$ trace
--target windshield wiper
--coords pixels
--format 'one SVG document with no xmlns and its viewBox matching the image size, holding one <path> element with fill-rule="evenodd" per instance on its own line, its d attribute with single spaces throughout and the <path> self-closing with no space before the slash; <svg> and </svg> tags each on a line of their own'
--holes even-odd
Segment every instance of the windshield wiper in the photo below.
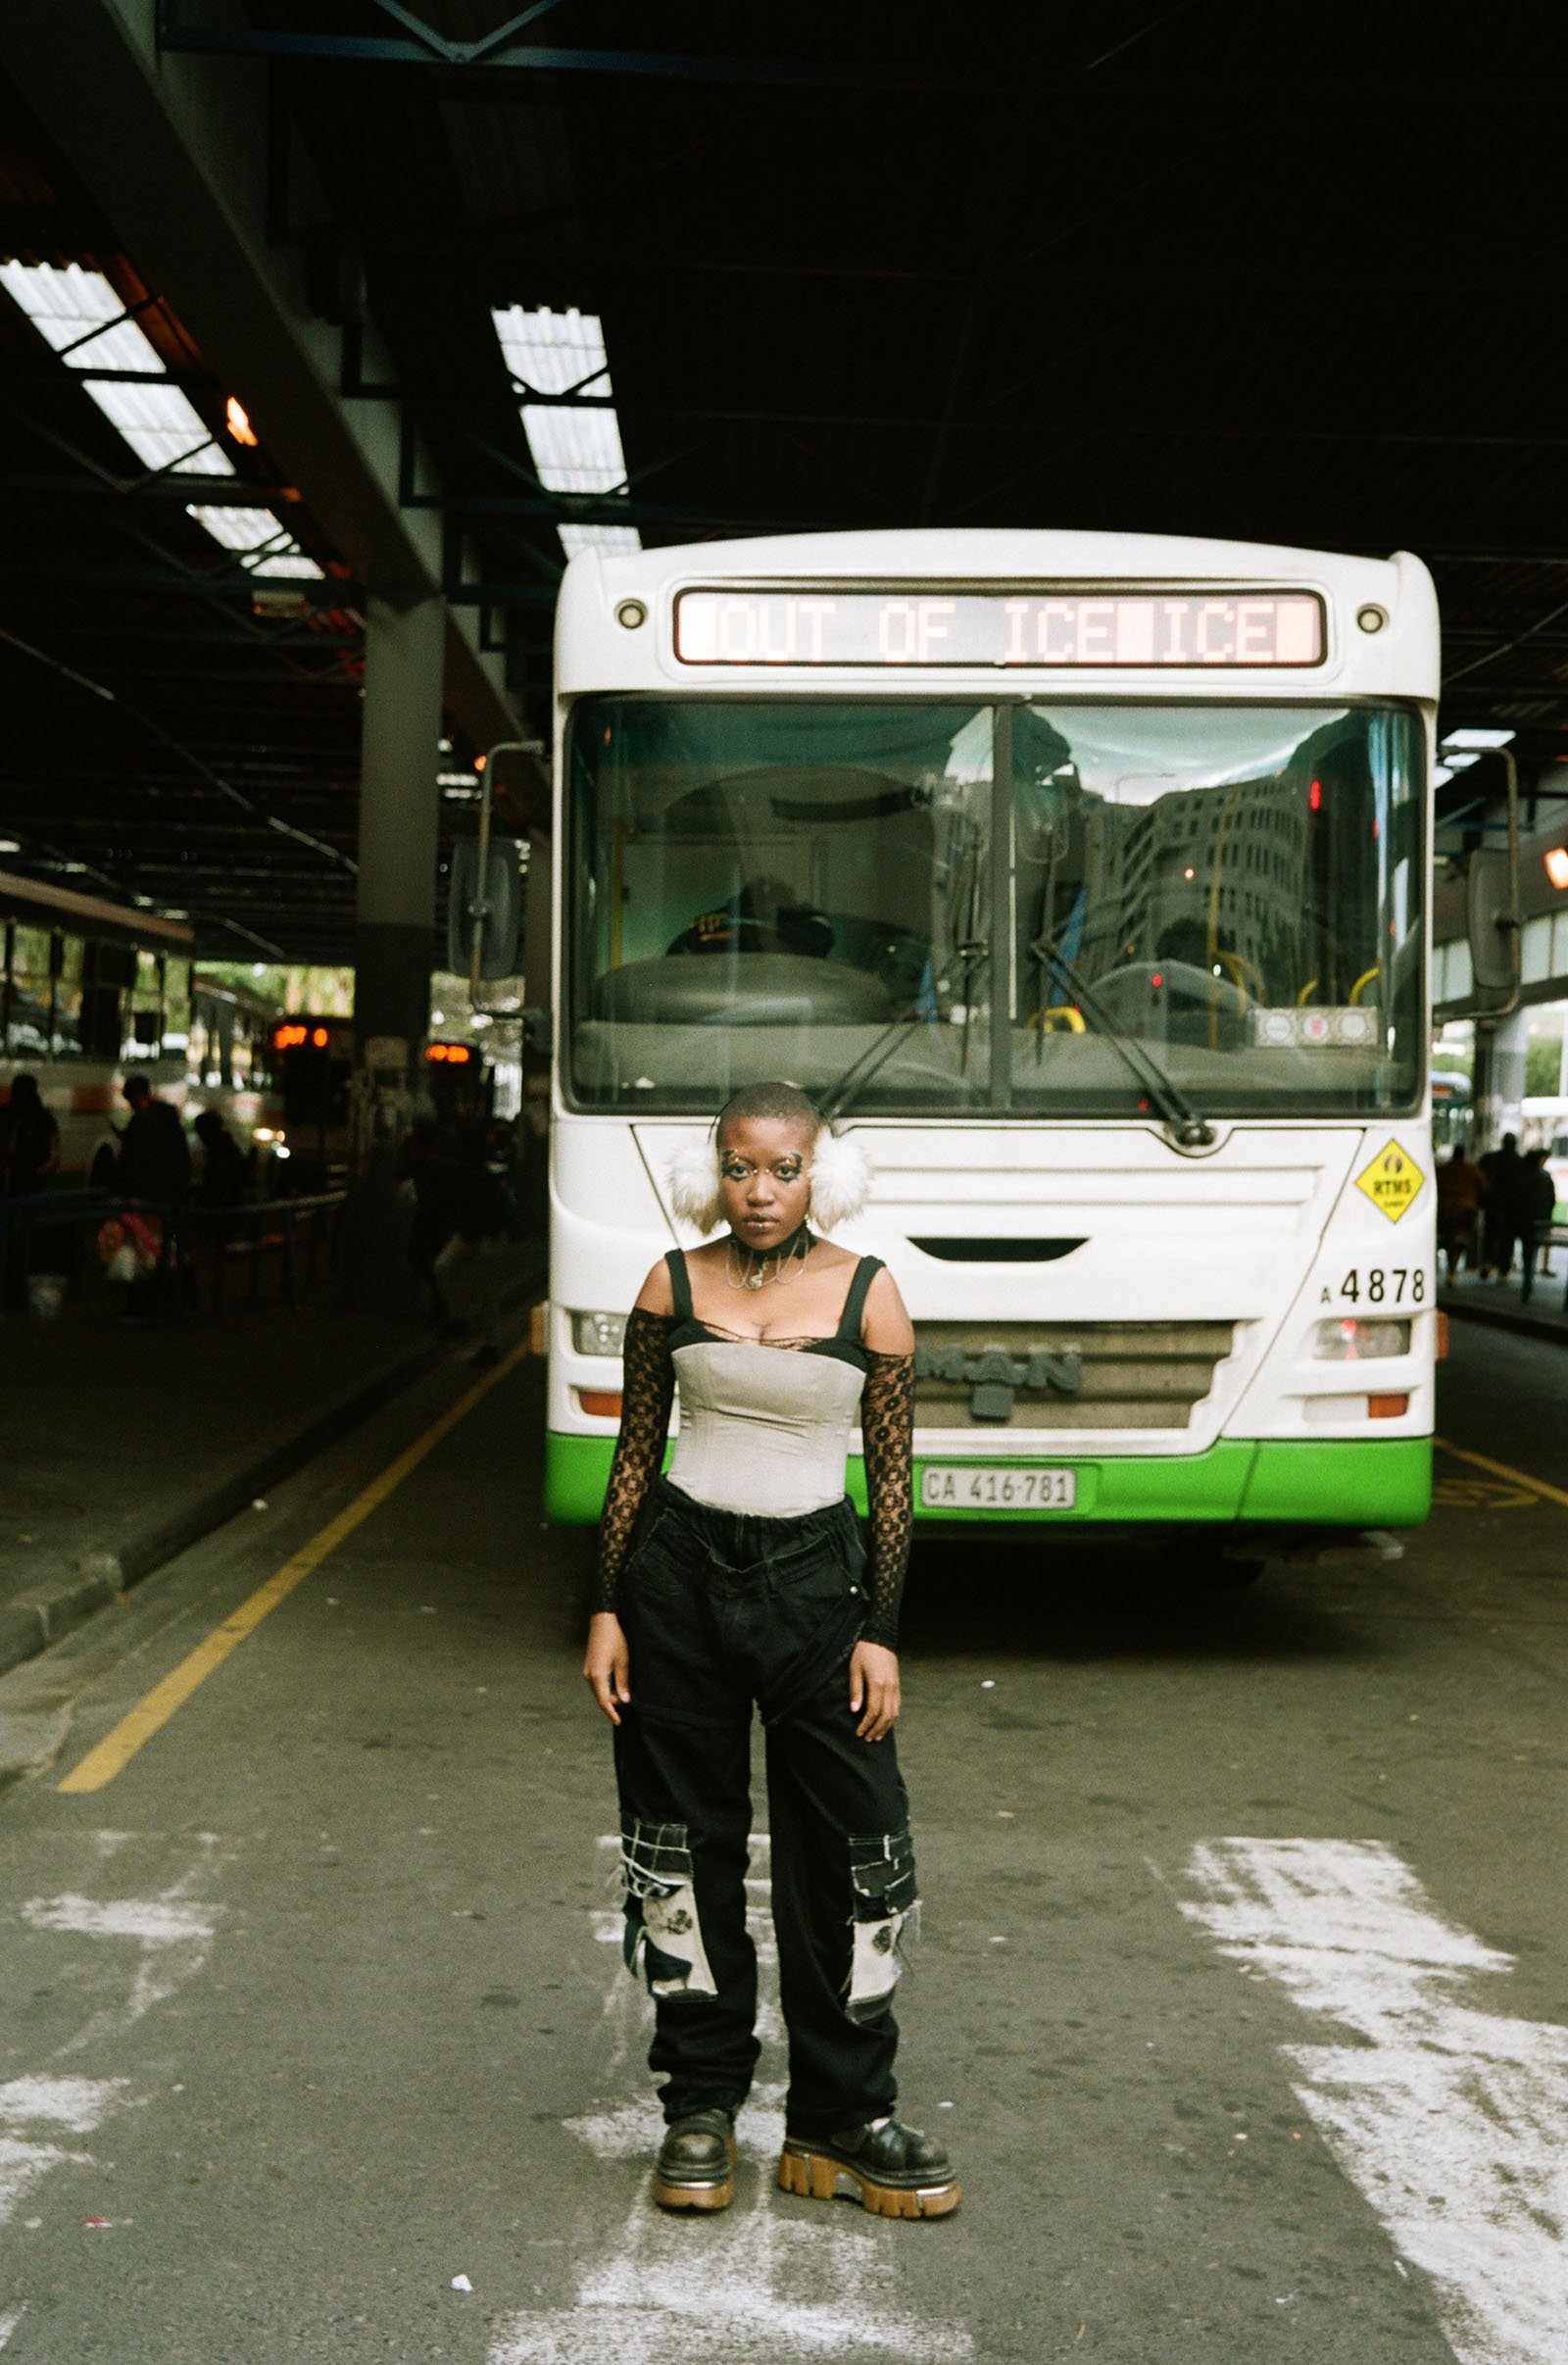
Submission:
<svg viewBox="0 0 1568 2365">
<path fill-rule="evenodd" d="M 910 1027 L 937 1022 L 934 1009 L 917 1008 L 895 1018 L 847 1067 L 823 1097 L 820 1106 L 823 1121 L 832 1122 L 886 1065 L 903 1043 Z M 981 964 L 990 953 L 989 943 L 974 943 L 956 947 L 956 958 L 962 965 L 962 988 L 964 1008 L 968 1010 L 971 987 Z"/>
<path fill-rule="evenodd" d="M 1060 949 L 1059 940 L 1043 933 L 1030 946 L 1031 955 L 1041 965 L 1043 1002 L 1046 976 L 1054 968 L 1100 1034 L 1110 1044 L 1165 1120 L 1166 1130 L 1177 1147 L 1184 1149 L 1209 1148 L 1216 1139 L 1213 1127 L 1187 1100 L 1176 1083 L 1141 1041 L 1117 1026 L 1098 995 Z"/>
</svg>

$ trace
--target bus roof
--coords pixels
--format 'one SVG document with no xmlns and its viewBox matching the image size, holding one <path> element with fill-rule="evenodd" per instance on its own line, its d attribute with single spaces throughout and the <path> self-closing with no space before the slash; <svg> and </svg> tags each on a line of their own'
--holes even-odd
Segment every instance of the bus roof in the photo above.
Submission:
<svg viewBox="0 0 1568 2365">
<path fill-rule="evenodd" d="M 558 610 L 557 677 L 564 694 L 597 686 L 713 682 L 741 689 L 761 667 L 675 660 L 670 625 L 678 594 L 703 587 L 750 586 L 760 596 L 829 585 L 883 590 L 1002 594 L 1004 587 L 1051 595 L 1170 590 L 1208 607 L 1211 595 L 1251 587 L 1316 592 L 1329 617 L 1327 645 L 1309 666 L 1168 665 L 1008 665 L 1034 684 L 1049 676 L 1052 689 L 1144 695 L 1152 677 L 1174 696 L 1232 694 L 1245 677 L 1247 694 L 1399 696 L 1436 702 L 1440 683 L 1438 610 L 1432 578 L 1422 561 L 1403 551 L 1385 559 L 1220 539 L 1054 529 L 901 528 L 674 545 L 616 556 L 587 549 L 568 562 Z M 801 689 L 845 669 L 832 660 L 770 665 L 771 687 Z M 921 679 L 921 667 L 900 660 L 859 678 Z M 624 630 L 629 600 L 645 607 L 654 631 Z M 968 665 L 968 676 L 1003 671 Z M 959 666 L 950 662 L 946 678 L 952 687 Z"/>
<path fill-rule="evenodd" d="M 736 539 L 657 548 L 610 560 L 589 549 L 569 562 L 568 575 L 598 564 L 614 585 L 642 570 L 657 580 L 669 573 L 754 576 L 768 573 L 945 580 L 1002 580 L 1062 577 L 1112 580 L 1175 579 L 1359 580 L 1392 567 L 1426 571 L 1420 561 L 1403 552 L 1382 561 L 1357 555 L 1201 537 L 1066 529 L 913 527 Z"/>
</svg>

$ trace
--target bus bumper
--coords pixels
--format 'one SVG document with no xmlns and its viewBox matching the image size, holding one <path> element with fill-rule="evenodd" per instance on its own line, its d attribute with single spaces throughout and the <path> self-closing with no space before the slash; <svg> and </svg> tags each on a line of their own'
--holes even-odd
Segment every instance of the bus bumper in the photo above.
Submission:
<svg viewBox="0 0 1568 2365">
<path fill-rule="evenodd" d="M 933 1531 L 945 1526 L 1021 1528 L 1224 1524 L 1280 1528 L 1396 1528 L 1419 1525 L 1431 1508 L 1432 1440 L 1422 1437 L 1380 1440 L 1222 1440 L 1195 1455 L 1032 1456 L 1018 1467 L 1071 1468 L 1078 1479 L 1073 1508 L 1038 1510 L 919 1507 L 922 1456 L 915 1461 L 916 1522 Z M 566 1525 L 593 1524 L 600 1515 L 614 1447 L 614 1439 L 550 1432 L 546 1452 L 546 1513 L 551 1522 Z M 860 1458 L 851 1457 L 846 1490 L 862 1512 L 866 1503 Z"/>
</svg>

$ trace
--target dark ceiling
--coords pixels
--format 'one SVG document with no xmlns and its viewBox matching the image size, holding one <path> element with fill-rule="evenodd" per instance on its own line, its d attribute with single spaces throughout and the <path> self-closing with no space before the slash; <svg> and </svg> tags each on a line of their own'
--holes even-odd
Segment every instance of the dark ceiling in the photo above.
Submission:
<svg viewBox="0 0 1568 2365">
<path fill-rule="evenodd" d="M 342 322 L 345 384 L 362 382 L 357 317 L 372 318 L 480 568 L 465 590 L 491 615 L 530 727 L 545 726 L 558 518 L 628 519 L 650 544 L 770 530 L 915 523 L 1134 528 L 1424 556 L 1440 584 L 1448 684 L 1443 725 L 1510 724 L 1529 777 L 1568 753 L 1568 419 L 1557 297 L 1568 257 L 1557 126 L 1568 95 L 1568 14 L 1415 0 L 1289 11 L 1241 0 L 1007 5 L 736 9 L 713 0 L 550 0 L 519 15 L 503 0 L 162 0 L 166 46 L 247 51 L 268 61 L 275 235 L 302 249 L 321 313 Z M 24 842 L 16 866 L 85 862 L 95 879 L 192 911 L 206 952 L 243 952 L 246 932 L 297 957 L 344 956 L 352 924 L 361 587 L 330 572 L 292 620 L 255 616 L 252 581 L 186 517 L 179 482 L 133 483 L 124 447 L 14 309 L 0 299 L 0 394 L 9 427 L 0 627 L 41 654 L 1 643 L 0 830 Z M 509 303 L 580 308 L 602 316 L 630 476 L 627 497 L 576 504 L 539 489 L 488 313 Z M 27 260 L 96 262 L 130 298 L 146 292 L 107 222 L 14 94 L 0 113 L 0 246 Z M 156 308 L 145 322 L 215 424 L 223 392 Z M 288 522 L 323 567 L 335 562 L 301 505 Z M 266 449 L 235 460 L 275 500 Z M 116 694 L 112 704 L 52 669 L 63 664 Z"/>
</svg>

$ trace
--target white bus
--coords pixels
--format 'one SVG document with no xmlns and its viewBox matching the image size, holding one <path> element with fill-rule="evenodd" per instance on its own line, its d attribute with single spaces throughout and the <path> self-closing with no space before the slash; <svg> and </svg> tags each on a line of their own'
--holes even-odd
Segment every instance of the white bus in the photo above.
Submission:
<svg viewBox="0 0 1568 2365">
<path fill-rule="evenodd" d="M 1248 1561 L 1288 1532 L 1418 1523 L 1429 1507 L 1435 1339 L 1433 1158 L 1427 1079 L 1429 764 L 1440 669 L 1435 592 L 1422 564 L 1190 539 L 1061 532 L 889 531 L 575 557 L 559 603 L 548 1511 L 564 1523 L 598 1516 L 617 1424 L 621 1321 L 651 1261 L 682 1238 L 666 1190 L 670 1158 L 743 1083 L 781 1077 L 803 1085 L 867 1152 L 877 1182 L 848 1241 L 893 1267 L 918 1333 L 915 1502 L 922 1522 L 1136 1532 Z"/>
<path fill-rule="evenodd" d="M 0 1104 L 17 1074 L 31 1073 L 61 1131 L 60 1182 L 77 1185 L 108 1178 L 119 1132 L 128 1115 L 121 1088 L 131 1073 L 141 1072 L 155 1092 L 191 1118 L 205 1106 L 219 1109 L 244 1147 L 273 1139 L 278 1107 L 269 1079 L 269 1036 L 276 1006 L 245 990 L 202 975 L 192 967 L 193 931 L 187 924 L 20 874 L 0 872 Z"/>
</svg>

